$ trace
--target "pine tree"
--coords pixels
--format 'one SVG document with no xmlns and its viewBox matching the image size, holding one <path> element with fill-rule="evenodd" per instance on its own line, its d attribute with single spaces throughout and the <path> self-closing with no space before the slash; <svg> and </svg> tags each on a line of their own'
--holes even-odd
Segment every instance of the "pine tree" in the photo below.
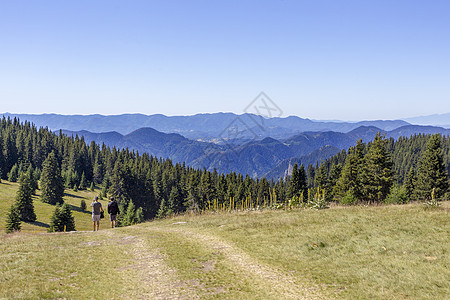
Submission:
<svg viewBox="0 0 450 300">
<path fill-rule="evenodd" d="M 49 232 L 54 232 L 73 231 L 75 230 L 75 225 L 74 218 L 71 211 L 70 206 L 66 203 L 64 203 L 61 207 L 58 203 L 56 206 L 53 214 L 50 221 L 50 225 Z"/>
<path fill-rule="evenodd" d="M 13 182 L 17 182 L 18 177 L 19 175 L 17 163 L 16 165 L 15 163 L 8 174 L 8 181 Z"/>
<path fill-rule="evenodd" d="M 288 196 L 290 199 L 294 197 L 300 197 L 302 193 L 304 197 L 304 200 L 307 193 L 307 188 L 306 175 L 305 170 L 303 164 L 301 164 L 299 169 L 297 163 L 295 163 L 293 167 L 292 174 L 289 182 L 288 191 Z"/>
<path fill-rule="evenodd" d="M 34 195 L 38 187 L 38 182 L 35 175 L 35 171 L 33 169 L 31 165 L 30 164 L 25 175 L 28 181 L 29 181 L 31 194 Z"/>
<path fill-rule="evenodd" d="M 137 223 L 136 213 L 136 209 L 134 204 L 133 201 L 130 201 L 128 205 L 126 214 L 125 218 L 124 223 L 125 226 L 132 225 Z"/>
<path fill-rule="evenodd" d="M 182 198 L 178 188 L 175 186 L 173 186 L 169 196 L 168 205 L 168 209 L 169 209 L 167 213 L 170 214 L 173 212 L 178 212 L 181 210 L 182 202 Z"/>
<path fill-rule="evenodd" d="M 361 175 L 362 192 L 365 199 L 366 200 L 378 202 L 382 202 L 387 196 L 393 183 L 393 165 L 390 153 L 386 149 L 387 141 L 380 133 L 377 133 L 373 141 L 370 145 L 367 153 L 364 157 Z"/>
<path fill-rule="evenodd" d="M 54 152 L 51 152 L 43 163 L 43 167 L 41 175 L 40 183 L 42 192 L 41 200 L 45 203 L 54 204 L 63 202 L 64 188 L 63 181 L 58 164 L 56 157 Z"/>
<path fill-rule="evenodd" d="M 299 180 L 298 165 L 296 162 L 293 167 L 291 176 L 289 181 L 288 192 L 288 198 L 291 199 L 294 197 L 299 197 L 298 192 L 300 189 L 299 184 Z"/>
<path fill-rule="evenodd" d="M 334 194 L 339 197 L 349 196 L 357 200 L 362 200 L 361 179 L 362 163 L 364 155 L 364 145 L 360 139 L 355 146 L 350 148 L 346 157 L 344 167 L 343 167 L 338 180 L 334 189 Z"/>
<path fill-rule="evenodd" d="M 36 220 L 36 216 L 34 211 L 34 207 L 33 203 L 32 194 L 31 180 L 30 180 L 29 176 L 33 176 L 27 172 L 27 174 L 21 174 L 19 182 L 19 188 L 16 195 L 16 206 L 19 212 L 20 217 L 22 221 L 34 222 Z"/>
<path fill-rule="evenodd" d="M 64 228 L 61 224 L 61 209 L 59 203 L 57 203 L 54 211 L 53 214 L 50 219 L 50 226 L 48 230 L 50 232 L 58 232 L 63 231 L 64 229 Z"/>
<path fill-rule="evenodd" d="M 420 160 L 415 190 L 414 193 L 417 198 L 421 200 L 427 199 L 431 199 L 431 194 L 434 188 L 435 192 L 435 197 L 438 199 L 442 197 L 447 193 L 449 186 L 448 175 L 443 160 L 443 156 L 441 148 L 441 137 L 438 133 L 431 136 L 426 145 L 426 149 L 423 154 Z"/>
<path fill-rule="evenodd" d="M 6 222 L 6 233 L 11 233 L 15 231 L 20 231 L 21 229 L 21 224 L 19 212 L 16 206 L 14 205 L 12 205 L 8 214 Z"/>
<path fill-rule="evenodd" d="M 305 195 L 306 196 L 308 192 L 307 182 L 307 178 L 304 166 L 301 164 L 299 168 L 299 173 L 298 171 L 299 177 L 299 184 L 298 182 L 299 189 L 298 193 L 299 197 L 302 193 L 304 195 L 304 199 L 306 199 Z"/>
<path fill-rule="evenodd" d="M 87 185 L 86 180 L 85 172 L 83 172 L 81 178 L 79 186 L 80 191 L 81 190 L 85 190 Z"/>
<path fill-rule="evenodd" d="M 412 198 L 415 187 L 416 178 L 415 174 L 414 169 L 415 168 L 411 167 L 409 172 L 407 176 L 405 181 L 404 186 L 406 193 L 406 194 L 408 198 L 408 202 Z"/>
<path fill-rule="evenodd" d="M 162 218 L 166 217 L 169 213 L 169 211 L 170 211 L 165 199 L 163 198 L 160 205 L 159 209 L 156 216 L 158 218 Z"/>
<path fill-rule="evenodd" d="M 64 225 L 66 231 L 74 231 L 75 229 L 75 223 L 70 206 L 66 203 L 64 203 L 61 208 L 61 215 L 60 213 L 61 218 L 61 222 L 63 226 L 63 231 L 64 229 Z"/>
</svg>

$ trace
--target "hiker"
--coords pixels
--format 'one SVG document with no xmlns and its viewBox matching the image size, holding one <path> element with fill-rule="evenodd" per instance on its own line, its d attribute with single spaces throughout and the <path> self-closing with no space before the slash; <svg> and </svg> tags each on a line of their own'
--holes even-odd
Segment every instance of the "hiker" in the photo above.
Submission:
<svg viewBox="0 0 450 300">
<path fill-rule="evenodd" d="M 108 213 L 110 217 L 111 224 L 111 228 L 117 227 L 116 226 L 116 221 L 117 217 L 120 213 L 120 211 L 117 203 L 114 198 L 115 197 L 110 197 L 110 201 L 108 204 Z"/>
<path fill-rule="evenodd" d="M 94 232 L 97 228 L 97 232 L 99 229 L 99 222 L 101 217 L 101 213 L 103 213 L 104 212 L 102 206 L 100 202 L 98 202 L 98 197 L 96 196 L 91 204 L 92 210 L 93 229 Z"/>
</svg>

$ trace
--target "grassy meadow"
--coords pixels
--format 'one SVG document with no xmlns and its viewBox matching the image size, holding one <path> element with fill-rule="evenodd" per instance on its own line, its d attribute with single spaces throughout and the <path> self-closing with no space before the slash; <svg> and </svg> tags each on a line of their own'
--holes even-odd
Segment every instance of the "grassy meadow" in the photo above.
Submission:
<svg viewBox="0 0 450 300">
<path fill-rule="evenodd" d="M 72 213 L 75 219 L 76 225 L 76 230 L 81 231 L 92 230 L 92 226 L 91 209 L 90 205 L 94 197 L 98 195 L 99 191 L 97 189 L 93 192 L 89 190 L 75 191 L 65 189 L 65 195 L 63 198 L 65 202 L 71 205 Z M 55 209 L 54 205 L 47 204 L 40 201 L 40 190 L 37 190 L 36 194 L 33 198 L 33 202 L 37 218 L 36 222 L 28 223 L 21 222 L 22 231 L 32 233 L 47 232 L 50 222 L 50 218 Z M 3 180 L 0 184 L 0 229 L 3 233 L 8 213 L 11 205 L 14 203 L 19 184 Z M 85 200 L 87 207 L 84 212 L 80 207 L 82 198 Z M 108 201 L 104 200 L 100 200 L 105 210 L 107 206 Z"/>
<path fill-rule="evenodd" d="M 450 241 L 449 202 L 444 202 L 439 209 L 424 210 L 422 204 L 357 207 L 334 207 L 324 210 L 298 209 L 290 211 L 256 211 L 180 216 L 122 228 L 108 229 L 107 222 L 102 220 L 100 232 L 91 232 L 90 213 L 74 210 L 77 233 L 44 233 L 54 206 L 34 201 L 39 224 L 23 224 L 23 232 L 7 235 L 3 234 L 6 211 L 14 198 L 18 185 L 4 181 L 0 185 L 0 286 L 0 298 L 88 298 L 211 299 L 447 299 L 450 294 Z M 64 198 L 77 210 L 83 197 L 88 204 L 96 193 L 87 191 L 69 191 Z"/>
</svg>

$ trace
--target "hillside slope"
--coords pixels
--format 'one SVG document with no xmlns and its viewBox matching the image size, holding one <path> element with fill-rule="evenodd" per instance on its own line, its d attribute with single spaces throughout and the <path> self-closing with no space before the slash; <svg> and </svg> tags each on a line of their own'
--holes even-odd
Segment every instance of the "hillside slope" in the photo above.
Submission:
<svg viewBox="0 0 450 300">
<path fill-rule="evenodd" d="M 256 211 L 185 216 L 115 229 L 102 228 L 99 232 L 82 232 L 62 234 L 0 234 L 0 298 L 93 298 L 111 298 L 188 299 L 357 299 L 368 298 L 375 299 L 420 298 L 443 299 L 450 293 L 448 264 L 450 260 L 448 235 L 450 231 L 448 220 L 450 205 L 447 201 L 440 210 L 424 211 L 421 204 L 375 207 L 334 207 L 328 210 Z M 91 274 L 99 274 L 94 281 Z"/>
</svg>

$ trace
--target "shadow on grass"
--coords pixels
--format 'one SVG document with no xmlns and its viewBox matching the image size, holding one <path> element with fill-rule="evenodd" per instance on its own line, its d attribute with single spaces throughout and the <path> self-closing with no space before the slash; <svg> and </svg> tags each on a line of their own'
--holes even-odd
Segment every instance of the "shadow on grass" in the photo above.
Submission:
<svg viewBox="0 0 450 300">
<path fill-rule="evenodd" d="M 82 213 L 91 214 L 91 211 L 87 210 L 84 210 L 80 208 L 82 207 L 75 206 L 71 204 L 67 204 L 69 205 L 71 210 L 74 211 L 80 212 Z"/>
<path fill-rule="evenodd" d="M 65 196 L 66 196 L 74 198 L 85 199 L 84 197 L 68 193 L 69 192 L 65 192 L 64 195 Z"/>
<path fill-rule="evenodd" d="M 49 228 L 50 226 L 49 224 L 37 221 L 33 221 L 35 222 L 26 222 L 26 223 L 34 225 L 45 228 Z"/>
</svg>

